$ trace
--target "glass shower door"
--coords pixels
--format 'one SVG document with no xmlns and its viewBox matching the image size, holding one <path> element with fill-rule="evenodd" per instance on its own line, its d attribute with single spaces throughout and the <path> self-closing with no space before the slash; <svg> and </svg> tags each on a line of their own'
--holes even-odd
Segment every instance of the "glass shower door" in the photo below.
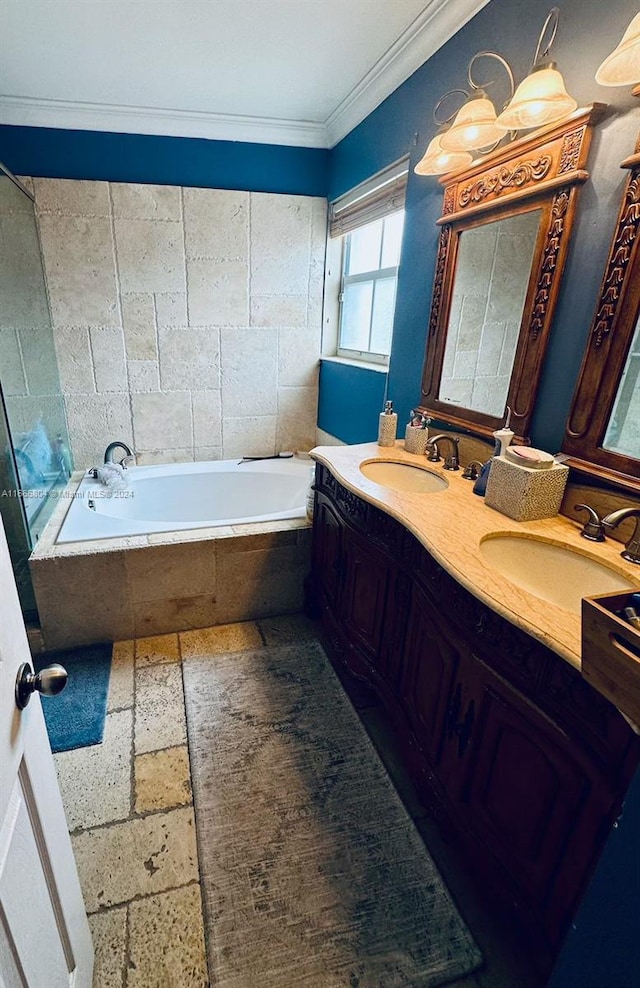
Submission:
<svg viewBox="0 0 640 988">
<path fill-rule="evenodd" d="M 40 535 L 70 475 L 71 463 L 63 396 L 61 390 L 33 202 L 29 192 L 0 164 L 0 386 L 2 390 L 6 435 L 0 429 L 0 456 L 4 460 L 0 474 L 5 485 L 15 476 L 15 490 L 3 487 L 0 506 L 9 541 L 17 541 L 15 513 L 7 510 L 7 499 L 20 499 L 26 530 L 27 547 L 30 552 Z"/>
</svg>

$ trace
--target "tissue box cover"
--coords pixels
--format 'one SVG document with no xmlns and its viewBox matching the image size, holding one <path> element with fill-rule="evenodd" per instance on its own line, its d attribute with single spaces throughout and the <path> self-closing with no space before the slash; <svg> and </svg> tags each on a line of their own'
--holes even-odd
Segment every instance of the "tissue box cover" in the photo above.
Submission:
<svg viewBox="0 0 640 988">
<path fill-rule="evenodd" d="M 490 507 L 517 521 L 530 521 L 554 516 L 558 513 L 562 500 L 570 468 L 556 462 L 551 468 L 542 470 L 524 467 L 510 462 L 502 457 L 495 457 L 492 462 L 486 489 L 485 503 Z"/>
</svg>

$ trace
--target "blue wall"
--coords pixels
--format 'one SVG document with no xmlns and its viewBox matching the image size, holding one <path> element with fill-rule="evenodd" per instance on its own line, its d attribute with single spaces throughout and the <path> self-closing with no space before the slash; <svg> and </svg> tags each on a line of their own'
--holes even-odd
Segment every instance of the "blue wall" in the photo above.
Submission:
<svg viewBox="0 0 640 988">
<path fill-rule="evenodd" d="M 28 127 L 0 125 L 0 158 L 14 174 L 43 177 L 189 186 L 319 196 L 326 196 L 328 156 L 327 150 L 226 141 Z"/>
<path fill-rule="evenodd" d="M 383 405 L 387 375 L 383 372 L 329 361 L 322 361 L 320 373 L 318 423 L 322 429 L 350 444 L 373 441 L 377 438 L 378 417 Z M 363 408 L 373 410 L 370 415 L 361 413 Z"/>
<path fill-rule="evenodd" d="M 437 244 L 436 220 L 441 213 L 442 189 L 436 179 L 416 176 L 412 171 L 434 133 L 432 110 L 439 97 L 449 89 L 466 86 L 466 67 L 473 54 L 487 47 L 502 53 L 512 65 L 517 82 L 527 74 L 538 36 L 550 6 L 547 0 L 516 3 L 511 0 L 494 0 L 330 152 L 329 197 L 333 199 L 406 153 L 411 155 L 404 234 L 390 365 L 388 394 L 400 414 L 400 423 L 407 420 L 410 408 L 419 401 L 421 374 Z M 581 106 L 597 101 L 609 103 L 610 113 L 597 127 L 588 167 L 592 179 L 582 188 L 574 232 L 544 367 L 532 429 L 534 444 L 554 452 L 559 448 L 609 248 L 626 174 L 617 167 L 633 150 L 640 123 L 640 111 L 628 88 L 605 89 L 595 84 L 595 69 L 619 40 L 638 6 L 628 0 L 608 0 L 604 17 L 602 0 L 567 0 L 561 6 L 561 19 L 553 53 L 569 90 Z M 354 412 L 344 429 L 364 442 L 379 411 L 363 381 L 361 395 L 350 368 L 341 375 L 334 371 L 331 376 L 332 397 L 321 396 L 321 409 L 342 403 L 341 392 L 348 393 Z M 500 70 L 489 65 L 490 77 L 498 79 Z M 327 429 L 322 411 L 318 423 Z M 339 438 L 346 439 L 346 431 L 337 431 Z"/>
</svg>

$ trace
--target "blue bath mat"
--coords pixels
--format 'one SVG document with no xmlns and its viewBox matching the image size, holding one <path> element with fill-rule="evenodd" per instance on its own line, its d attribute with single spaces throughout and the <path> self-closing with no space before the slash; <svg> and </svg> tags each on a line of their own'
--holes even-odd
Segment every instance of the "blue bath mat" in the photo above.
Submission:
<svg viewBox="0 0 640 988">
<path fill-rule="evenodd" d="M 68 650 L 45 653 L 33 658 L 36 671 L 53 663 L 62 664 L 68 673 L 68 681 L 63 691 L 56 697 L 42 697 L 42 706 L 52 751 L 57 752 L 97 744 L 103 740 L 112 652 L 112 643 L 105 643 Z"/>
</svg>

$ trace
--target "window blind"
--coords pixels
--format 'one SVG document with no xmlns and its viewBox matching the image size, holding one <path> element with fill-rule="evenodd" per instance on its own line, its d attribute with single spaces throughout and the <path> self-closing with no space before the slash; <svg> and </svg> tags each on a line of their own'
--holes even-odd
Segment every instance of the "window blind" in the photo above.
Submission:
<svg viewBox="0 0 640 988">
<path fill-rule="evenodd" d="M 400 209 L 404 208 L 409 162 L 408 155 L 394 163 L 331 203 L 329 232 L 331 237 L 339 237 Z"/>
</svg>

